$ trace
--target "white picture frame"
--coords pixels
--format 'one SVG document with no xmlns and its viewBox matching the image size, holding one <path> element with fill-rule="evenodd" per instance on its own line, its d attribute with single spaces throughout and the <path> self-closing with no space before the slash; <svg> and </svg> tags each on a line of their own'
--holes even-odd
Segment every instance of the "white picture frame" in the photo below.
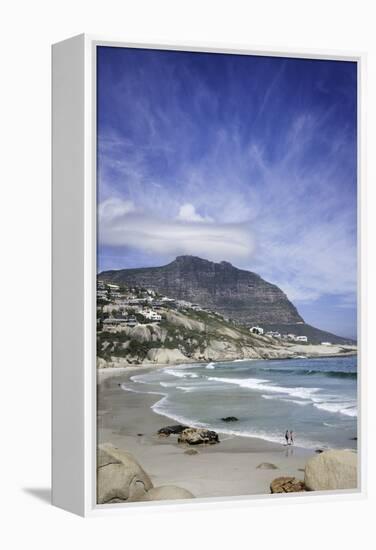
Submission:
<svg viewBox="0 0 376 550">
<path fill-rule="evenodd" d="M 53 275 L 52 386 L 52 501 L 54 505 L 82 516 L 92 516 L 117 513 L 141 513 L 145 508 L 152 509 L 181 506 L 192 507 L 208 507 L 226 505 L 268 505 L 294 501 L 363 498 L 366 494 L 366 436 L 365 399 L 366 373 L 364 353 L 365 346 L 363 325 L 365 316 L 364 248 L 365 244 L 363 214 L 365 199 L 364 150 L 365 120 L 364 90 L 365 54 L 322 51 L 269 50 L 264 48 L 215 44 L 136 44 L 81 34 L 52 46 L 52 166 L 53 250 L 52 269 Z M 198 499 L 182 502 L 178 501 L 129 503 L 122 505 L 96 505 L 96 351 L 95 347 L 96 249 L 96 46 L 107 46 L 117 47 L 227 53 L 354 61 L 358 67 L 358 325 L 359 332 L 358 351 L 360 370 L 358 380 L 358 404 L 359 480 L 358 489 L 349 492 L 306 494 L 275 495 Z"/>
</svg>

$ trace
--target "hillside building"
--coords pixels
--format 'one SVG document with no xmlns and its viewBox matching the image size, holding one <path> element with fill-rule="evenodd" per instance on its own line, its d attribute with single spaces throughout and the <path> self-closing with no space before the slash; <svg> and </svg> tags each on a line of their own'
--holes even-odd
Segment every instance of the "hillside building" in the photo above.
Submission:
<svg viewBox="0 0 376 550">
<path fill-rule="evenodd" d="M 263 335 L 264 333 L 264 329 L 262 327 L 256 326 L 254 326 L 250 328 L 250 332 L 253 334 L 259 335 Z"/>
</svg>

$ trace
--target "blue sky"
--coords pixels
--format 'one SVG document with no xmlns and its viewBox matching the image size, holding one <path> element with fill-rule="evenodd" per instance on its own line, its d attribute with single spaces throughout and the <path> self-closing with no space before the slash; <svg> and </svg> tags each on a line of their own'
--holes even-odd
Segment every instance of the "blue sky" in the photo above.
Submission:
<svg viewBox="0 0 376 550">
<path fill-rule="evenodd" d="M 308 323 L 350 337 L 356 336 L 356 63 L 347 62 L 99 47 L 98 52 L 98 270 L 163 265 L 181 254 L 190 254 L 217 261 L 226 260 L 241 268 L 252 270 L 284 289 Z"/>
</svg>

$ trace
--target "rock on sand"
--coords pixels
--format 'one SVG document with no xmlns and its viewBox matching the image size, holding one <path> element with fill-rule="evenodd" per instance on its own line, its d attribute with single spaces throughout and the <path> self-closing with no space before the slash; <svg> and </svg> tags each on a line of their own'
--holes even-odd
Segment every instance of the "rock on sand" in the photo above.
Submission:
<svg viewBox="0 0 376 550">
<path fill-rule="evenodd" d="M 219 442 L 218 434 L 214 431 L 201 428 L 187 428 L 182 431 L 178 439 L 178 443 L 186 443 L 190 445 L 207 444 L 214 444 Z"/>
<path fill-rule="evenodd" d="M 187 499 L 194 498 L 192 494 L 187 490 L 183 488 L 171 485 L 172 486 L 162 486 L 154 488 L 148 491 L 148 499 L 152 501 L 165 500 Z"/>
<path fill-rule="evenodd" d="M 195 449 L 190 448 L 185 451 L 184 450 L 184 454 L 189 455 L 196 455 L 200 453 Z"/>
<path fill-rule="evenodd" d="M 304 482 L 297 479 L 293 477 L 288 476 L 284 477 L 280 477 L 275 479 L 271 482 L 270 487 L 271 493 L 282 493 L 301 492 L 305 490 Z"/>
<path fill-rule="evenodd" d="M 274 464 L 270 463 L 269 463 L 261 463 L 255 468 L 257 469 L 270 470 L 274 470 L 279 468 Z"/>
<path fill-rule="evenodd" d="M 158 430 L 158 435 L 167 436 L 167 437 L 171 435 L 172 434 L 179 434 L 184 430 L 188 428 L 188 426 L 187 426 L 179 424 L 177 425 L 173 425 L 164 427 Z"/>
<path fill-rule="evenodd" d="M 353 489 L 357 487 L 357 452 L 349 450 L 329 450 L 321 453 L 311 458 L 307 463 L 305 467 L 305 484 L 308 490 L 328 490 Z"/>
<path fill-rule="evenodd" d="M 172 500 L 194 498 L 194 495 L 187 490 L 183 488 L 171 485 L 167 486 L 154 487 L 148 475 L 137 462 L 130 453 L 124 451 L 117 448 L 110 444 L 103 444 L 98 447 L 97 466 L 97 504 L 143 501 Z"/>
<path fill-rule="evenodd" d="M 100 504 L 126 501 L 131 502 L 142 500 L 147 500 L 147 491 L 152 488 L 152 482 L 147 474 L 135 460 L 131 454 L 121 450 L 111 445 L 99 445 L 97 461 L 97 503 Z"/>
</svg>

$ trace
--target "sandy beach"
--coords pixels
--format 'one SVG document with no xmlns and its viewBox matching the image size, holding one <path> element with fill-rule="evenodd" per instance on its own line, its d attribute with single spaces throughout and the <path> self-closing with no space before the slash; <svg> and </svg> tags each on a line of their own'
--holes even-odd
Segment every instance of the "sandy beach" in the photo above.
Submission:
<svg viewBox="0 0 376 550">
<path fill-rule="evenodd" d="M 260 439 L 247 437 L 231 436 L 219 433 L 220 443 L 215 445 L 194 447 L 198 454 L 185 454 L 191 447 L 178 444 L 176 436 L 162 437 L 157 435 L 158 428 L 177 423 L 173 420 L 155 413 L 151 407 L 161 396 L 126 391 L 121 388 L 121 384 L 127 382 L 129 377 L 136 373 L 147 373 L 151 368 L 136 367 L 127 369 L 98 370 L 98 443 L 110 443 L 126 451 L 130 452 L 148 473 L 154 485 L 177 485 L 188 490 L 196 497 L 234 496 L 270 493 L 270 482 L 275 478 L 281 476 L 293 476 L 303 481 L 305 464 L 309 457 L 314 456 L 314 451 L 292 446 L 285 446 L 281 438 L 281 444 L 273 443 Z M 275 465 L 278 469 L 261 469 L 257 467 L 263 463 L 270 463 Z"/>
</svg>

